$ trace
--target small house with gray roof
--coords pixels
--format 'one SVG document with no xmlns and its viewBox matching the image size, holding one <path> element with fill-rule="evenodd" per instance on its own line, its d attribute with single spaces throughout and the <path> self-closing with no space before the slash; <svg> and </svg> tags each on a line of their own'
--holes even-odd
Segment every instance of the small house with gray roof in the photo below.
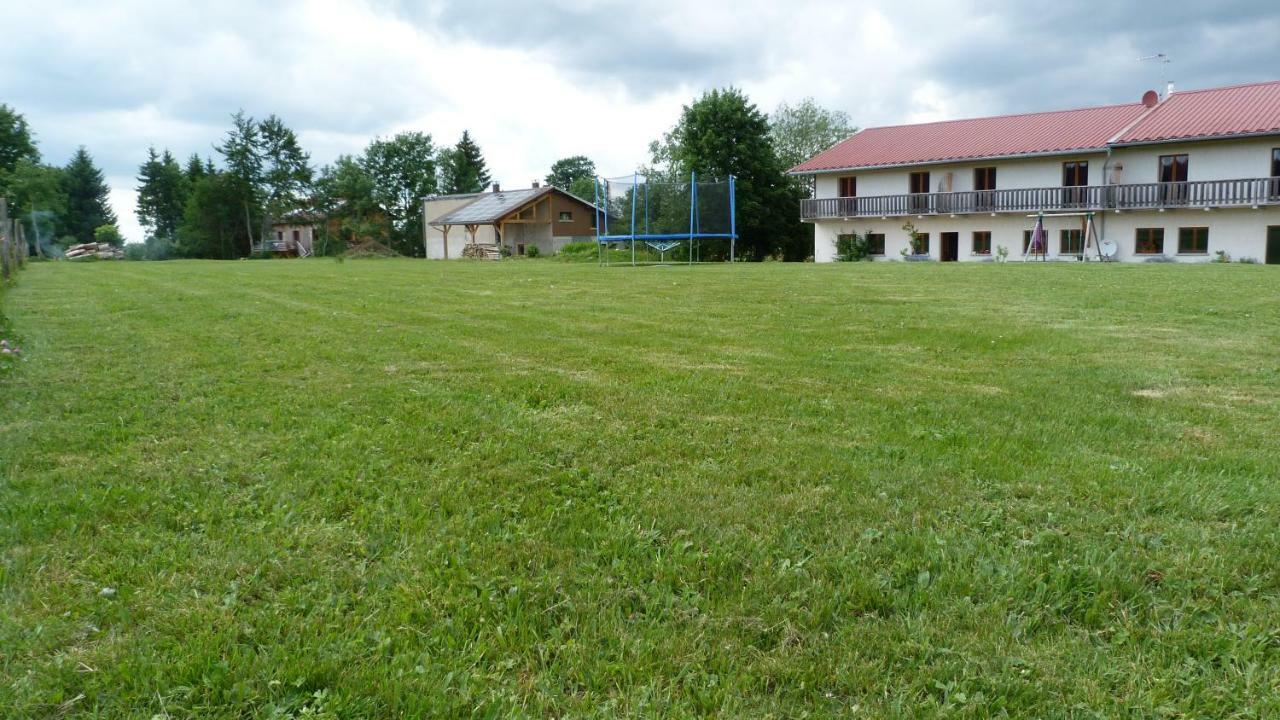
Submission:
<svg viewBox="0 0 1280 720">
<path fill-rule="evenodd" d="M 461 257 L 499 258 L 506 254 L 518 256 L 529 254 L 530 248 L 536 247 L 539 254 L 552 255 L 569 242 L 594 240 L 596 209 L 592 204 L 554 187 L 535 184 L 529 189 L 503 190 L 495 183 L 490 191 L 472 194 L 431 196 L 424 200 L 424 248 L 428 259 L 451 259 Z"/>
</svg>

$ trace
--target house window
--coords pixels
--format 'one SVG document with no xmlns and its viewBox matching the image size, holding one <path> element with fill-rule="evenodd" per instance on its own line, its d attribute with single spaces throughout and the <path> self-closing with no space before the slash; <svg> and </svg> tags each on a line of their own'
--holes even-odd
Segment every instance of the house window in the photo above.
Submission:
<svg viewBox="0 0 1280 720">
<path fill-rule="evenodd" d="M 1072 161 L 1063 163 L 1063 178 L 1062 185 L 1065 187 L 1080 187 L 1088 185 L 1088 171 L 1089 169 L 1087 161 Z"/>
<path fill-rule="evenodd" d="M 913 172 L 909 174 L 909 192 L 913 194 L 928 193 L 930 184 L 930 173 L 926 171 L 920 172 Z"/>
<path fill-rule="evenodd" d="M 921 255 L 928 255 L 930 252 L 930 237 L 928 233 L 917 233 L 916 236 L 914 246 L 914 254 Z"/>
<path fill-rule="evenodd" d="M 1164 234 L 1164 228 L 1137 228 L 1135 238 L 1135 246 L 1134 253 L 1140 255 L 1158 255 L 1163 254 Z"/>
<path fill-rule="evenodd" d="M 1087 203 L 1087 190 L 1082 189 L 1088 185 L 1088 161 L 1072 161 L 1063 163 L 1063 187 L 1067 188 L 1062 195 L 1063 207 L 1084 207 Z"/>
<path fill-rule="evenodd" d="M 284 237 L 283 232 L 284 231 L 276 231 L 276 238 L 278 242 L 283 242 Z"/>
<path fill-rule="evenodd" d="M 838 177 L 838 197 L 844 198 L 851 197 L 856 197 L 856 176 Z"/>
<path fill-rule="evenodd" d="M 869 255 L 877 256 L 881 256 L 885 254 L 885 235 L 882 233 L 869 233 L 866 235 L 867 251 Z"/>
<path fill-rule="evenodd" d="M 517 254 L 522 256 L 525 255 L 525 251 L 526 247 L 525 244 L 517 244 Z"/>
<path fill-rule="evenodd" d="M 929 192 L 930 182 L 930 174 L 927 172 L 913 172 L 909 174 L 909 192 L 914 195 L 923 195 Z M 928 197 L 917 197 L 915 198 L 910 198 L 910 212 L 923 213 L 928 211 Z"/>
<path fill-rule="evenodd" d="M 974 190 L 982 191 L 996 189 L 996 167 L 983 167 L 974 169 Z"/>
<path fill-rule="evenodd" d="M 1159 176 L 1161 201 L 1165 204 L 1181 205 L 1187 203 L 1188 191 L 1186 184 L 1188 177 L 1188 155 L 1184 154 L 1168 155 L 1159 157 Z"/>
<path fill-rule="evenodd" d="M 561 222 L 571 222 L 573 218 L 571 211 L 560 211 L 558 214 L 558 220 Z"/>
<path fill-rule="evenodd" d="M 991 231 L 976 231 L 972 233 L 972 253 L 976 255 L 991 255 Z"/>
<path fill-rule="evenodd" d="M 296 244 L 300 242 L 300 231 L 296 229 L 292 231 L 292 241 Z"/>
<path fill-rule="evenodd" d="M 1209 231 L 1208 227 L 1184 227 L 1179 229 L 1178 254 L 1207 254 Z"/>
<path fill-rule="evenodd" d="M 1270 184 L 1270 194 L 1272 198 L 1280 198 L 1280 148 L 1276 148 L 1272 151 L 1271 174 L 1273 179 Z"/>
<path fill-rule="evenodd" d="M 1024 230 L 1023 237 L 1023 243 L 1022 250 L 1024 255 L 1027 253 L 1030 247 L 1033 235 L 1034 230 Z"/>
<path fill-rule="evenodd" d="M 1159 182 L 1163 183 L 1180 182 L 1186 182 L 1188 178 L 1188 155 L 1184 154 L 1159 156 Z"/>
<path fill-rule="evenodd" d="M 1082 231 L 1078 229 L 1065 229 L 1060 231 L 1060 255 L 1083 255 L 1083 240 Z"/>
</svg>

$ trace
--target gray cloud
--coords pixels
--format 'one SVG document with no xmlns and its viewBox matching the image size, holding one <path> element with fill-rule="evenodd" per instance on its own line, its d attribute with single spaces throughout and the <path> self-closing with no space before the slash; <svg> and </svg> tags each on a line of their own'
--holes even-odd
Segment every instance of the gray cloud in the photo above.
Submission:
<svg viewBox="0 0 1280 720">
<path fill-rule="evenodd" d="M 1273 0 L 1163 3 L 976 0 L 789 0 L 645 1 L 371 0 L 336 3 L 302 0 L 264 5 L 250 0 L 230 0 L 197 8 L 145 0 L 92 4 L 47 0 L 6 8 L 6 36 L 0 47 L 0 98 L 29 116 L 48 161 L 62 163 L 79 144 L 87 145 L 111 179 L 127 227 L 132 178 L 149 145 L 209 155 L 238 108 L 258 117 L 274 112 L 299 131 L 317 163 L 358 149 L 373 136 L 407 128 L 428 131 L 445 144 L 470 127 L 497 171 L 517 183 L 541 175 L 554 158 L 582 152 L 597 157 L 603 169 L 624 172 L 644 160 L 644 146 L 673 123 L 681 105 L 706 88 L 734 84 L 745 88 L 764 110 L 811 94 L 824 104 L 847 111 L 860 126 L 918 119 L 1030 111 L 1132 101 L 1160 83 L 1160 65 L 1135 61 L 1138 56 L 1162 51 L 1172 55 L 1171 75 L 1183 89 L 1280 78 L 1280 9 Z"/>
</svg>

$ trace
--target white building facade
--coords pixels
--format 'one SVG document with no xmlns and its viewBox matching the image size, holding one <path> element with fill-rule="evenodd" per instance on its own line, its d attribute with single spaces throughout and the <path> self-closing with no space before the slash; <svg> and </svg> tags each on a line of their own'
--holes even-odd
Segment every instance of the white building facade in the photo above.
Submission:
<svg viewBox="0 0 1280 720">
<path fill-rule="evenodd" d="M 873 260 L 987 261 L 998 257 L 1061 260 L 1096 259 L 1100 254 L 1115 260 L 1201 262 L 1217 259 L 1280 263 L 1280 82 L 1173 94 L 1160 101 L 1150 92 L 1140 104 L 864 130 L 794 169 L 793 174 L 814 176 L 815 198 L 802 201 L 801 217 L 814 225 L 814 260 L 835 261 L 841 234 L 866 237 Z M 1046 240 L 1042 255 L 1029 241 L 1038 217 L 1043 219 Z"/>
</svg>

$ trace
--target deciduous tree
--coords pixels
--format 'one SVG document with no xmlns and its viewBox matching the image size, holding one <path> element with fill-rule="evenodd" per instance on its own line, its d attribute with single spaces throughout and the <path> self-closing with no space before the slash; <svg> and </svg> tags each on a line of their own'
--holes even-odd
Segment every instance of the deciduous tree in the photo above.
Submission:
<svg viewBox="0 0 1280 720">
<path fill-rule="evenodd" d="M 782 102 L 770 117 L 770 134 L 781 162 L 788 169 L 827 149 L 850 136 L 857 130 L 845 112 L 826 109 L 819 105 L 811 98 L 806 98 L 793 106 Z"/>
<path fill-rule="evenodd" d="M 24 116 L 6 104 L 0 104 L 0 175 L 13 172 L 16 168 L 19 161 L 26 160 L 37 164 L 40 160 L 40 154 L 28 123 Z"/>
<path fill-rule="evenodd" d="M 390 245 L 400 253 L 408 255 L 423 255 L 423 232 L 422 199 L 437 192 L 437 171 L 435 149 L 430 135 L 419 132 L 402 132 L 388 139 L 376 138 L 365 150 L 360 162 L 371 184 L 371 199 L 389 215 L 392 228 Z"/>
<path fill-rule="evenodd" d="M 789 183 L 771 138 L 768 118 L 737 88 L 709 91 L 684 109 L 677 125 L 659 142 L 653 145 L 655 165 L 665 164 L 683 177 L 692 171 L 704 178 L 727 179 L 730 174 L 736 177 L 737 228 L 739 235 L 739 247 L 745 256 L 758 260 L 770 255 L 782 254 L 790 259 L 802 259 L 806 253 L 799 239 L 804 228 L 798 220 L 798 195 L 794 184 Z"/>
<path fill-rule="evenodd" d="M 552 164 L 549 174 L 544 178 L 548 184 L 588 201 L 594 201 L 595 190 L 594 185 L 597 172 L 594 162 L 586 156 L 578 155 L 561 159 Z"/>
</svg>

